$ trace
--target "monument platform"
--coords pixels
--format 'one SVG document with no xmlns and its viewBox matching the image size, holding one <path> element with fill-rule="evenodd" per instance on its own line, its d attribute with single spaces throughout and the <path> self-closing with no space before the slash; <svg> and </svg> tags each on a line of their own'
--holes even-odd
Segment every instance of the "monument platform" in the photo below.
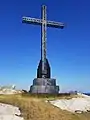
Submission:
<svg viewBox="0 0 90 120">
<path fill-rule="evenodd" d="M 59 86 L 56 86 L 56 79 L 50 78 L 36 78 L 33 80 L 33 84 L 30 88 L 30 93 L 43 93 L 54 94 L 58 94 L 59 90 Z"/>
</svg>

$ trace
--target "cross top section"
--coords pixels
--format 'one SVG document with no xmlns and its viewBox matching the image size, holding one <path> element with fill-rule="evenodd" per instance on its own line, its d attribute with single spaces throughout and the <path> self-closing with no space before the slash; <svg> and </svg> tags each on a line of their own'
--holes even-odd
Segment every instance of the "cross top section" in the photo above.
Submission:
<svg viewBox="0 0 90 120">
<path fill-rule="evenodd" d="M 41 19 L 34 18 L 28 17 L 24 17 L 22 18 L 22 22 L 25 23 L 30 24 L 41 25 L 41 53 L 42 67 L 42 77 L 44 78 L 47 73 L 46 66 L 46 44 L 47 36 L 46 35 L 47 31 L 47 27 L 59 28 L 63 29 L 65 25 L 64 24 L 64 23 L 52 21 L 48 21 L 47 19 L 47 15 L 46 11 L 47 7 L 44 5 L 42 5 L 41 14 Z"/>
</svg>

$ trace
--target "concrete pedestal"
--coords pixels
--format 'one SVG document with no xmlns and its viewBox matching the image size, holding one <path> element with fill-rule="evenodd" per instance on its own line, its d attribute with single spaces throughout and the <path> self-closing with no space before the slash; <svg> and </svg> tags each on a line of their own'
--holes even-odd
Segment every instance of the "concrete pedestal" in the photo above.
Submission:
<svg viewBox="0 0 90 120">
<path fill-rule="evenodd" d="M 33 93 L 44 93 L 53 94 L 57 94 L 59 91 L 59 86 L 56 86 L 56 79 L 48 78 L 36 78 L 33 80 L 33 84 L 30 88 L 30 92 Z"/>
</svg>

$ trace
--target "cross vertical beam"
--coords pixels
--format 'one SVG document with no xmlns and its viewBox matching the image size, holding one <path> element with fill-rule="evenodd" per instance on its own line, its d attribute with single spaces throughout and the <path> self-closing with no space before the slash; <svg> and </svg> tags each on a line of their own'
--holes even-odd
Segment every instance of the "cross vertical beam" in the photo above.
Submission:
<svg viewBox="0 0 90 120">
<path fill-rule="evenodd" d="M 47 73 L 45 66 L 46 68 L 46 41 L 47 39 L 46 34 L 47 20 L 46 7 L 44 4 L 42 7 L 42 8 L 41 12 L 42 11 L 41 15 L 42 19 L 41 17 L 42 22 L 41 27 L 41 53 L 42 67 L 42 78 L 44 78 Z"/>
<path fill-rule="evenodd" d="M 47 8 L 44 4 L 41 8 L 41 19 L 36 18 L 26 17 L 25 16 L 22 18 L 22 22 L 28 24 L 40 25 L 41 27 L 41 65 L 40 63 L 41 67 L 39 67 L 40 69 L 39 73 L 40 73 L 39 77 L 42 78 L 40 77 L 44 78 L 48 78 L 47 77 L 49 73 L 48 71 L 49 65 L 46 58 L 46 46 L 47 36 L 46 35 L 47 27 L 58 28 L 63 29 L 65 25 L 64 23 L 60 22 L 58 22 L 47 20 L 47 15 L 46 10 Z"/>
</svg>

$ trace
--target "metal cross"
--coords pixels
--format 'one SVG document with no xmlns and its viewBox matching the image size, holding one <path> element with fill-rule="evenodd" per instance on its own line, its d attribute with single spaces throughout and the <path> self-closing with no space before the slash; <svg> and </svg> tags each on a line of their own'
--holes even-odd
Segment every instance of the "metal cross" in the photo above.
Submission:
<svg viewBox="0 0 90 120">
<path fill-rule="evenodd" d="M 46 28 L 49 27 L 59 28 L 63 29 L 65 25 L 64 24 L 64 23 L 52 21 L 47 21 L 47 17 L 46 8 L 48 8 L 44 5 L 43 4 L 42 8 L 41 12 L 42 10 L 41 19 L 34 18 L 28 17 L 24 17 L 22 18 L 22 22 L 25 23 L 30 24 L 41 25 L 41 53 L 42 67 L 42 77 L 44 78 L 47 73 L 45 72 L 47 72 L 45 68 L 46 66 L 45 67 L 46 59 L 46 39 L 47 41 L 46 32 Z"/>
</svg>

